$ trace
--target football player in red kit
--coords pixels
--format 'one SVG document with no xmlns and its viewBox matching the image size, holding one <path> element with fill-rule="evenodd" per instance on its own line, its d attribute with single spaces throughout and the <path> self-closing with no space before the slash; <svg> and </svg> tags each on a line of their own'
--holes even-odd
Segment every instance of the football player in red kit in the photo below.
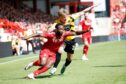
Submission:
<svg viewBox="0 0 126 84">
<path fill-rule="evenodd" d="M 89 45 L 92 41 L 91 31 L 87 32 L 83 34 L 82 35 L 82 39 L 84 42 L 83 53 L 82 60 L 88 60 L 87 56 L 89 48 Z M 94 29 L 92 27 L 92 23 L 91 19 L 88 18 L 89 13 L 87 13 L 89 12 L 85 13 L 84 18 L 80 23 L 81 26 L 83 31 L 84 31 L 91 28 Z"/>
<path fill-rule="evenodd" d="M 79 35 L 89 31 L 91 30 L 89 29 L 85 31 L 81 31 L 71 32 L 67 31 L 69 32 L 65 32 L 64 27 L 64 25 L 63 25 L 59 23 L 59 24 L 56 25 L 55 28 L 54 32 L 49 33 L 45 33 L 41 35 L 39 34 L 30 36 L 25 38 L 26 39 L 28 39 L 32 37 L 32 38 L 35 37 L 43 37 L 47 38 L 47 41 L 43 46 L 40 52 L 39 59 L 33 62 L 32 62 L 25 67 L 25 71 L 26 70 L 32 67 L 33 66 L 40 66 L 40 68 L 39 68 L 33 72 L 29 74 L 28 74 L 27 78 L 31 79 L 35 79 L 35 75 L 36 76 L 42 73 L 47 71 L 54 63 L 56 59 L 56 53 L 61 45 L 62 45 L 67 35 L 68 36 L 75 35 Z"/>
</svg>

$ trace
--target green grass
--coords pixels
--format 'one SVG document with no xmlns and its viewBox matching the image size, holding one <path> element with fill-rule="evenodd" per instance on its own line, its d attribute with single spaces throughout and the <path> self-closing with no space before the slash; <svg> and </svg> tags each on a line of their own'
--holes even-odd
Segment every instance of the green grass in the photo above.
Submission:
<svg viewBox="0 0 126 84">
<path fill-rule="evenodd" d="M 110 42 L 98 43 L 90 45 L 88 57 L 90 59 L 87 61 L 83 61 L 80 59 L 82 54 L 82 46 L 78 46 L 80 47 L 76 48 L 75 55 L 71 64 L 66 70 L 66 71 L 63 76 L 59 75 L 60 71 L 61 68 L 64 62 L 66 55 L 64 52 L 62 56 L 62 60 L 60 63 L 57 71 L 55 76 L 50 77 L 49 75 L 49 71 L 38 76 L 36 80 L 28 80 L 24 79 L 25 76 L 30 73 L 34 70 L 38 68 L 39 67 L 34 67 L 29 70 L 25 71 L 23 69 L 25 65 L 34 60 L 38 58 L 38 55 L 32 55 L 34 54 L 19 56 L 13 56 L 4 58 L 0 58 L 0 84 L 126 84 L 126 41 L 120 41 L 115 42 Z"/>
</svg>

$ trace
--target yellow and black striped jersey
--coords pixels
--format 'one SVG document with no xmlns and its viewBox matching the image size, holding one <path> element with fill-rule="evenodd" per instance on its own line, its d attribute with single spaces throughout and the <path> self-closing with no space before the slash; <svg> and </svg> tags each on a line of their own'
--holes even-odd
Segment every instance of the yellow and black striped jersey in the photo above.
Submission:
<svg viewBox="0 0 126 84">
<path fill-rule="evenodd" d="M 75 16 L 71 17 L 73 16 L 68 16 L 66 19 L 65 24 L 64 22 L 65 28 L 65 30 L 68 31 L 75 31 L 76 29 L 74 26 L 74 22 L 77 17 L 78 16 Z M 69 41 L 75 38 L 75 36 L 67 36 L 66 39 L 67 40 Z M 55 23 L 63 23 L 60 21 L 60 17 L 59 19 L 55 20 Z"/>
</svg>

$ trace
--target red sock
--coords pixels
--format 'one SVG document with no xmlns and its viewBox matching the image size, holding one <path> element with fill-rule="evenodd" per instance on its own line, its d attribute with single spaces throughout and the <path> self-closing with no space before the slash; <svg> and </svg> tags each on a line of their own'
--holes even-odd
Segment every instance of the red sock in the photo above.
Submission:
<svg viewBox="0 0 126 84">
<path fill-rule="evenodd" d="M 36 66 L 40 66 L 41 65 L 40 60 L 37 60 L 33 62 L 33 65 Z"/>
<path fill-rule="evenodd" d="M 83 48 L 83 54 L 86 54 L 87 56 L 88 50 L 88 45 L 85 45 Z"/>
<path fill-rule="evenodd" d="M 33 72 L 35 77 L 37 75 L 38 75 L 48 70 L 49 68 L 46 66 L 42 66 L 44 67 L 41 67 L 37 70 Z"/>
</svg>

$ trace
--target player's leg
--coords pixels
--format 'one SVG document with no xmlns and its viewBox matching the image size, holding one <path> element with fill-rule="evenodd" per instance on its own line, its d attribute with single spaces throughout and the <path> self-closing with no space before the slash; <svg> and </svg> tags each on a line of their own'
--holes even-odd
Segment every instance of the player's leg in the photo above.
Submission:
<svg viewBox="0 0 126 84">
<path fill-rule="evenodd" d="M 30 41 L 28 40 L 26 40 L 27 48 L 27 54 L 29 54 L 29 47 Z"/>
<path fill-rule="evenodd" d="M 24 69 L 27 70 L 34 66 L 41 66 L 41 63 L 39 59 L 37 60 L 36 60 L 32 62 L 31 62 L 27 65 L 26 65 Z"/>
<path fill-rule="evenodd" d="M 53 67 L 50 72 L 51 75 L 54 75 L 57 70 L 57 66 L 59 65 L 61 58 L 61 53 L 57 52 L 56 55 L 56 60 L 53 66 Z"/>
<path fill-rule="evenodd" d="M 64 73 L 67 66 L 69 66 L 72 61 L 73 53 L 74 55 L 75 45 L 75 40 L 70 40 L 72 41 L 68 41 L 66 44 L 66 46 L 64 50 L 65 50 L 66 53 L 67 51 L 67 57 L 65 63 L 62 68 L 61 70 L 61 74 L 63 74 Z"/>
<path fill-rule="evenodd" d="M 58 65 L 61 59 L 61 53 L 57 52 L 56 57 L 56 62 L 55 62 L 53 67 L 57 68 Z"/>
<path fill-rule="evenodd" d="M 56 60 L 53 66 L 53 67 L 50 72 L 51 75 L 55 74 L 56 71 L 61 59 L 61 55 L 63 52 L 64 45 L 62 45 L 59 49 L 57 53 L 56 54 Z"/>
<path fill-rule="evenodd" d="M 61 74 L 63 74 L 65 72 L 66 68 L 67 67 L 71 64 L 73 56 L 73 54 L 67 52 L 67 57 L 64 65 L 63 66 L 61 70 Z"/>
<path fill-rule="evenodd" d="M 35 61 L 30 63 L 27 65 L 26 65 L 24 69 L 27 70 L 31 68 L 33 66 L 41 66 L 45 64 L 47 59 L 46 53 L 48 53 L 48 52 L 44 50 L 45 51 L 40 51 L 40 55 L 38 56 L 41 58 Z M 42 61 L 40 60 L 42 58 L 44 59 Z M 44 53 L 45 53 L 45 54 L 44 55 Z"/>
<path fill-rule="evenodd" d="M 31 79 L 35 79 L 35 75 L 36 76 L 48 70 L 48 67 L 44 65 L 46 65 L 46 62 L 48 58 L 47 57 L 43 57 L 42 59 L 41 57 L 40 63 L 41 67 L 40 65 L 40 68 L 39 68 L 33 72 L 29 74 L 28 74 L 27 78 Z"/>
<path fill-rule="evenodd" d="M 37 65 L 38 64 L 40 64 L 40 68 L 39 68 L 33 72 L 29 74 L 28 74 L 27 78 L 31 79 L 35 79 L 35 75 L 36 76 L 42 73 L 43 72 L 44 72 L 49 68 L 45 66 L 46 64 L 50 53 L 48 51 L 44 50 L 40 52 L 39 61 L 37 61 L 33 62 Z"/>
<path fill-rule="evenodd" d="M 36 76 L 47 71 L 54 63 L 55 62 L 55 58 L 53 57 L 49 57 L 46 62 L 46 64 L 41 67 L 37 70 L 33 72 L 34 76 Z"/>
<path fill-rule="evenodd" d="M 85 38 L 84 41 L 85 44 L 83 48 L 83 53 L 82 60 L 88 60 L 87 56 L 89 48 L 89 44 L 91 43 L 91 38 L 89 37 L 87 38 Z"/>
</svg>

